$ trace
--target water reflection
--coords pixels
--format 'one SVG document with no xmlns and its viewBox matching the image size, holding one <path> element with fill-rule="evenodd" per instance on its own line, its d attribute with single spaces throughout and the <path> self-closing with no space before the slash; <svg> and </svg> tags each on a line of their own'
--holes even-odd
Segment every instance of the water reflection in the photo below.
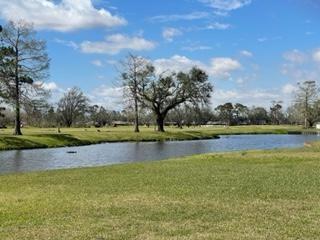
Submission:
<svg viewBox="0 0 320 240">
<path fill-rule="evenodd" d="M 203 140 L 175 142 L 158 142 L 152 143 L 148 142 L 134 143 L 112 143 L 79 147 L 51 149 L 26 150 L 18 151 L 8 151 L 0 152 L 0 173 L 42 170 L 94 166 L 107 165 L 119 163 L 141 161 L 166 159 L 168 158 L 202 153 L 228 151 L 233 151 L 255 149 L 267 149 L 297 147 L 301 146 L 307 141 L 319 140 L 320 136 L 310 135 L 307 136 L 303 135 L 234 135 L 232 136 L 224 136 L 216 140 Z M 68 150 L 78 152 L 75 154 L 67 154 Z"/>
</svg>

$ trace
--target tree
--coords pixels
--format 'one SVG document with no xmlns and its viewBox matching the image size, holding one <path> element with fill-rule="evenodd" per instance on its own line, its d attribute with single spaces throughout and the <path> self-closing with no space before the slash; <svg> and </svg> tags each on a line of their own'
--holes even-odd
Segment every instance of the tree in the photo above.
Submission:
<svg viewBox="0 0 320 240">
<path fill-rule="evenodd" d="M 279 125 L 280 124 L 280 120 L 282 116 L 283 117 L 281 110 L 282 110 L 282 101 L 274 101 L 273 100 L 272 105 L 270 108 L 270 115 L 272 123 L 275 124 Z"/>
<path fill-rule="evenodd" d="M 234 117 L 234 108 L 232 103 L 226 103 L 222 105 L 220 105 L 215 109 L 218 113 L 219 118 L 224 121 L 230 126 L 232 124 Z"/>
<path fill-rule="evenodd" d="M 261 107 L 253 107 L 249 112 L 249 119 L 251 124 L 254 124 L 259 125 L 268 123 L 269 119 L 267 110 L 265 108 Z"/>
<path fill-rule="evenodd" d="M 57 111 L 59 115 L 61 120 L 67 127 L 71 127 L 79 117 L 84 116 L 85 113 L 88 107 L 88 103 L 89 101 L 88 99 L 80 89 L 76 87 L 74 87 L 71 89 L 66 93 L 64 95 L 59 101 L 58 103 L 58 107 Z"/>
<path fill-rule="evenodd" d="M 194 67 L 188 73 L 183 72 L 166 74 L 161 74 L 158 76 L 154 76 L 154 69 L 151 65 L 145 75 L 145 76 L 141 82 L 139 89 L 139 95 L 144 104 L 153 111 L 156 117 L 157 130 L 164 133 L 164 122 L 168 112 L 182 104 L 187 103 L 195 105 L 204 104 L 208 104 L 213 87 L 208 80 L 208 75 L 201 69 Z"/>
<path fill-rule="evenodd" d="M 49 106 L 48 112 L 47 110 L 45 117 L 46 125 L 46 126 L 53 127 L 55 127 L 57 122 L 57 115 L 53 106 Z"/>
<path fill-rule="evenodd" d="M 319 93 L 318 88 L 315 81 L 306 81 L 302 83 L 298 83 L 299 87 L 296 94 L 296 100 L 295 98 L 296 106 L 297 106 L 304 117 L 304 122 L 305 128 L 312 127 L 316 121 L 318 116 L 315 113 L 315 104 L 318 99 L 318 95 Z"/>
<path fill-rule="evenodd" d="M 106 125 L 107 123 L 111 124 L 110 119 L 109 113 L 108 112 L 104 107 L 100 106 L 100 108 L 98 105 L 88 106 L 88 112 L 90 120 L 93 121 L 94 125 L 97 127 L 102 127 Z"/>
<path fill-rule="evenodd" d="M 238 103 L 237 102 L 234 106 L 234 117 L 237 124 L 244 123 L 246 123 L 248 119 L 248 115 L 249 111 L 248 107 L 242 104 Z"/>
<path fill-rule="evenodd" d="M 153 71 L 153 67 L 149 64 L 147 60 L 139 56 L 135 56 L 130 53 L 125 60 L 121 63 L 122 67 L 121 72 L 121 77 L 123 84 L 125 95 L 131 103 L 133 101 L 134 109 L 134 132 L 139 132 L 139 103 L 141 103 L 140 99 L 139 90 L 139 86 L 145 79 Z"/>
<path fill-rule="evenodd" d="M 288 123 L 291 124 L 301 124 L 303 121 L 303 117 L 300 111 L 299 112 L 299 108 L 296 104 L 292 104 L 294 105 L 289 106 L 286 111 L 286 118 Z"/>
<path fill-rule="evenodd" d="M 49 60 L 46 50 L 46 42 L 36 38 L 36 33 L 31 25 L 21 21 L 16 23 L 10 22 L 3 28 L 2 35 L 2 45 L 0 51 L 0 88 L 2 97 L 10 104 L 14 106 L 15 110 L 15 126 L 14 135 L 22 135 L 21 128 L 21 119 L 20 115 L 21 109 L 21 105 L 29 101 L 33 97 L 43 93 L 43 89 L 40 84 L 34 84 L 37 82 L 42 81 L 48 76 Z"/>
<path fill-rule="evenodd" d="M 7 109 L 5 107 L 1 107 L 0 105 L 0 118 L 4 118 L 5 116 L 3 112 L 4 111 Z M 0 102 L 1 104 L 1 99 Z"/>
</svg>

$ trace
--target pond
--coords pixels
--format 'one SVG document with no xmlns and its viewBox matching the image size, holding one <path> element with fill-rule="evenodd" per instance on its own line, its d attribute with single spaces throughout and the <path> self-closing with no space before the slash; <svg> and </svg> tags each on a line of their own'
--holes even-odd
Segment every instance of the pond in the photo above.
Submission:
<svg viewBox="0 0 320 240">
<path fill-rule="evenodd" d="M 320 140 L 320 137 L 315 135 L 232 135 L 228 136 L 223 136 L 219 139 L 188 141 L 157 142 L 123 143 L 108 143 L 95 145 L 76 147 L 45 149 L 4 151 L 0 152 L 0 173 L 25 172 L 43 170 L 73 168 L 99 166 L 132 162 L 160 160 L 175 157 L 197 154 L 215 152 L 238 151 L 242 150 L 265 149 L 288 148 L 303 146 L 304 143 L 309 141 Z"/>
</svg>

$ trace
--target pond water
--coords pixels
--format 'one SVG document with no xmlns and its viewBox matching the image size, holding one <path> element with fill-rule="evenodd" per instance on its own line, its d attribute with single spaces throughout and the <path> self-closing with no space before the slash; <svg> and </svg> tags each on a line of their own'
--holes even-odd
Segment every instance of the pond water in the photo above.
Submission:
<svg viewBox="0 0 320 240">
<path fill-rule="evenodd" d="M 229 136 L 223 136 L 219 139 L 188 141 L 156 142 L 124 143 L 109 143 L 94 145 L 78 147 L 26 150 L 4 151 L 0 152 L 0 173 L 21 172 L 56 169 L 99 166 L 131 162 L 160 160 L 169 158 L 203 153 L 261 149 L 291 148 L 303 146 L 304 143 L 309 141 L 320 140 L 320 137 L 315 135 L 233 135 Z M 67 152 L 73 152 L 72 154 Z"/>
</svg>

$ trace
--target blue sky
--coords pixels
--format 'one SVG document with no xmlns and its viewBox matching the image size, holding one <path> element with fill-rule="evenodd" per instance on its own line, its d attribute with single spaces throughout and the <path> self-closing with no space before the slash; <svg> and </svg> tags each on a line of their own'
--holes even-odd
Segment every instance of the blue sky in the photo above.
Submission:
<svg viewBox="0 0 320 240">
<path fill-rule="evenodd" d="M 49 54 L 51 58 L 50 78 L 45 80 L 45 87 L 52 90 L 52 97 L 51 101 L 55 102 L 64 91 L 73 86 L 78 86 L 90 97 L 91 101 L 111 108 L 121 109 L 122 93 L 118 78 L 117 66 L 119 61 L 130 52 L 147 57 L 157 66 L 158 71 L 169 70 L 175 71 L 186 70 L 196 65 L 206 70 L 215 88 L 212 100 L 213 107 L 224 102 L 239 102 L 249 105 L 269 106 L 273 100 L 281 100 L 288 105 L 296 88 L 296 82 L 307 80 L 319 80 L 320 72 L 320 45 L 319 18 L 320 2 L 315 0 L 174 0 L 149 1 L 145 0 L 107 0 L 62 0 L 58 1 L 40 0 L 0 0 L 0 14 L 2 25 L 5 21 L 23 19 L 33 23 L 40 37 L 47 40 Z"/>
</svg>

